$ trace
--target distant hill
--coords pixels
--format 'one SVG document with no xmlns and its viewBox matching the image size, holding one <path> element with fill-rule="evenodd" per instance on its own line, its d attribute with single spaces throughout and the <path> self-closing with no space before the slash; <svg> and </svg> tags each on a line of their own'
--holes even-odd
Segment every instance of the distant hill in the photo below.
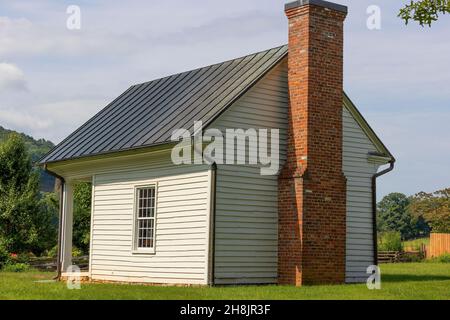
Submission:
<svg viewBox="0 0 450 320">
<path fill-rule="evenodd" d="M 15 131 L 6 129 L 0 126 L 0 143 L 6 140 L 11 133 L 17 133 L 23 137 L 25 144 L 30 153 L 33 162 L 35 163 L 41 159 L 46 153 L 54 147 L 54 144 L 50 141 L 42 139 L 36 140 L 32 137 L 22 133 L 19 133 Z M 50 192 L 54 190 L 55 181 L 54 177 L 40 169 L 40 173 L 41 177 L 40 182 L 40 187 L 41 191 Z"/>
</svg>

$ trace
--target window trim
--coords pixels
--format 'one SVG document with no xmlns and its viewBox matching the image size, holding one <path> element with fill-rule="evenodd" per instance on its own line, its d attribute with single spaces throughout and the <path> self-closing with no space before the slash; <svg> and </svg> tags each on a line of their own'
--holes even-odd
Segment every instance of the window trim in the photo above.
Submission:
<svg viewBox="0 0 450 320">
<path fill-rule="evenodd" d="M 132 254 L 149 254 L 151 255 L 156 253 L 156 241 L 157 219 L 158 195 L 158 182 L 151 182 L 151 183 L 136 185 L 134 187 L 133 215 L 133 221 L 132 244 Z M 153 247 L 149 248 L 139 248 L 138 245 L 138 236 L 137 238 L 138 232 L 138 205 L 139 189 L 154 188 L 155 190 L 155 197 L 154 220 L 154 226 L 153 243 Z"/>
</svg>

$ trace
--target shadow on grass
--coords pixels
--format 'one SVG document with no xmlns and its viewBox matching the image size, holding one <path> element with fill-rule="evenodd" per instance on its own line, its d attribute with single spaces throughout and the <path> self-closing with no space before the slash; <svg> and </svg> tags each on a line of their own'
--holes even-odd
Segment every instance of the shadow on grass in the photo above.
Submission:
<svg viewBox="0 0 450 320">
<path fill-rule="evenodd" d="M 382 280 L 388 282 L 409 282 L 413 281 L 417 282 L 422 281 L 450 281 L 450 276 L 434 275 L 415 275 L 405 274 L 390 274 L 388 275 L 382 275 Z"/>
</svg>

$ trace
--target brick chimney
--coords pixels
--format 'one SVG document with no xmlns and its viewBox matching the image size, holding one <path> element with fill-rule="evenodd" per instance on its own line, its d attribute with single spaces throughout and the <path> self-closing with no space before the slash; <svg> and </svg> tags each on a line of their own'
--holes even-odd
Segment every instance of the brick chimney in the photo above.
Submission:
<svg viewBox="0 0 450 320">
<path fill-rule="evenodd" d="M 310 284 L 336 284 L 345 282 L 346 212 L 346 182 L 342 168 L 342 152 L 343 137 L 342 120 L 343 98 L 343 25 L 348 7 L 320 0 L 301 0 L 286 4 L 285 11 L 289 21 L 288 75 L 290 100 L 289 113 L 289 126 L 287 160 L 279 177 L 279 284 L 299 285 Z"/>
</svg>

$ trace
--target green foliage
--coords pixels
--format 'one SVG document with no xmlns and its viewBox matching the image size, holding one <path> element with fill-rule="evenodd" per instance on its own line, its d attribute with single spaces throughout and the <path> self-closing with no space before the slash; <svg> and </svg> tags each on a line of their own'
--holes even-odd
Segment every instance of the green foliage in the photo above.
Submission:
<svg viewBox="0 0 450 320">
<path fill-rule="evenodd" d="M 9 263 L 11 264 L 22 263 L 28 264 L 30 260 L 30 258 L 34 256 L 33 254 L 27 253 L 18 253 L 20 254 L 13 253 L 15 254 L 10 254 L 10 256 L 8 262 Z"/>
<path fill-rule="evenodd" d="M 27 149 L 23 136 L 16 134 L 12 134 L 0 147 L 0 236 L 4 249 L 8 252 L 31 252 L 40 255 L 56 245 L 59 209 L 59 196 L 55 193 L 39 193 L 39 174 L 32 166 L 31 157 Z M 80 255 L 89 251 L 91 200 L 91 187 L 89 183 L 81 183 L 75 186 L 74 195 L 74 210 L 73 245 L 81 250 Z"/>
<path fill-rule="evenodd" d="M 7 264 L 9 260 L 9 253 L 3 243 L 0 242 L 0 269 L 4 268 L 2 267 Z"/>
<path fill-rule="evenodd" d="M 38 252 L 46 248 L 41 247 L 46 244 L 45 239 L 51 238 L 54 234 L 48 234 L 50 227 L 48 213 L 43 210 L 40 204 L 40 198 L 38 174 L 32 167 L 31 158 L 27 152 L 23 138 L 17 134 L 11 134 L 8 139 L 0 147 L 0 241 L 8 252 L 24 252 L 33 251 Z"/>
<path fill-rule="evenodd" d="M 91 206 L 91 199 L 92 187 L 90 183 L 80 183 L 75 185 L 74 192 L 74 210 L 73 233 L 73 245 L 78 248 L 84 253 L 88 253 L 89 249 L 90 237 L 90 228 Z"/>
<path fill-rule="evenodd" d="M 405 262 L 409 263 L 418 262 L 423 262 L 425 258 L 423 255 L 424 254 L 419 254 L 407 252 L 403 252 L 402 257 L 401 255 L 400 262 L 406 263 Z"/>
<path fill-rule="evenodd" d="M 2 271 L 5 272 L 12 272 L 16 273 L 21 272 L 26 272 L 30 270 L 30 265 L 29 265 L 25 263 L 7 263 L 7 264 L 3 266 Z"/>
<path fill-rule="evenodd" d="M 386 232 L 378 234 L 378 250 L 381 251 L 402 251 L 403 249 L 402 243 L 401 236 L 400 232 L 389 231 L 391 232 Z"/>
<path fill-rule="evenodd" d="M 428 234 L 429 230 L 428 226 L 420 219 L 414 218 L 408 210 L 408 206 L 410 205 L 410 199 L 402 193 L 391 193 L 383 198 L 378 204 L 377 209 L 377 229 L 379 232 L 396 231 L 400 232 L 402 239 L 409 239 Z"/>
<path fill-rule="evenodd" d="M 5 129 L 0 126 L 0 143 L 4 142 L 8 139 L 10 135 L 15 134 L 21 138 L 25 145 L 28 154 L 30 155 L 32 163 L 35 163 L 51 150 L 55 146 L 52 142 L 42 139 L 36 140 L 29 136 L 22 133 L 18 133 L 14 131 Z M 51 176 L 39 168 L 37 169 L 41 186 L 41 190 L 52 191 L 54 187 L 55 179 Z"/>
<path fill-rule="evenodd" d="M 450 256 L 449 252 L 438 257 L 434 257 L 427 260 L 427 262 L 432 263 L 450 263 Z"/>
<path fill-rule="evenodd" d="M 38 179 L 36 173 L 32 169 L 30 157 L 26 151 L 24 143 L 19 135 L 13 134 L 7 141 L 0 146 L 0 236 L 9 252 L 16 252 L 29 249 L 32 245 L 37 243 L 37 231 L 33 221 L 34 216 L 38 213 L 39 209 L 38 203 L 39 201 Z"/>
<path fill-rule="evenodd" d="M 444 263 L 450 263 L 450 254 L 445 254 L 437 258 L 437 262 Z"/>
<path fill-rule="evenodd" d="M 40 211 L 39 217 L 39 222 L 36 223 L 37 229 L 38 229 L 39 239 L 38 245 L 34 247 L 32 251 L 41 254 L 49 248 L 51 248 L 55 246 L 57 242 L 58 227 L 59 213 L 59 198 L 58 193 L 42 193 L 39 203 Z"/>
<path fill-rule="evenodd" d="M 450 188 L 437 191 L 433 193 L 428 193 L 422 192 L 412 197 L 408 210 L 415 219 L 424 220 L 431 228 L 433 232 L 440 233 L 450 233 Z"/>
<path fill-rule="evenodd" d="M 450 13 L 450 0 L 421 0 L 419 1 L 412 1 L 403 8 L 399 12 L 398 16 L 405 21 L 405 25 L 411 20 L 418 22 L 422 26 L 427 25 L 431 27 L 432 23 L 438 20 L 439 14 L 443 14 Z"/>
<path fill-rule="evenodd" d="M 54 147 L 54 145 L 52 142 L 42 139 L 36 140 L 30 136 L 10 130 L 8 130 L 0 126 L 0 143 L 8 140 L 9 136 L 13 134 L 18 134 L 22 141 L 23 141 L 28 152 L 31 156 L 32 162 L 35 162 L 42 158 L 46 153 Z"/>
<path fill-rule="evenodd" d="M 56 257 L 58 253 L 57 254 L 58 250 L 58 246 L 57 245 L 53 246 L 49 251 L 48 249 L 45 255 L 48 257 L 52 257 L 54 258 Z"/>
<path fill-rule="evenodd" d="M 73 247 L 72 250 L 72 257 L 75 258 L 83 256 L 84 252 L 80 249 L 76 247 Z"/>
</svg>

